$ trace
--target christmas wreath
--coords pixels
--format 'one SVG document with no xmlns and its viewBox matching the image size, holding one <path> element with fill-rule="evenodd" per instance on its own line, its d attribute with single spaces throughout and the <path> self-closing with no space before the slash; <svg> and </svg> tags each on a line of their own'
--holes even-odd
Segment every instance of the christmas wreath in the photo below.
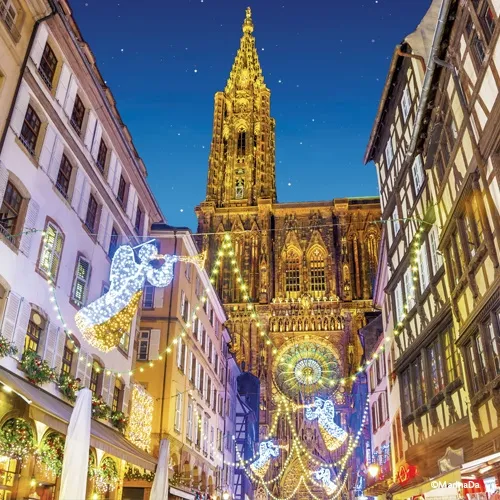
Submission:
<svg viewBox="0 0 500 500">
<path fill-rule="evenodd" d="M 76 402 L 76 397 L 78 392 L 81 388 L 81 384 L 75 379 L 69 375 L 65 374 L 61 374 L 58 381 L 58 386 L 60 391 L 67 400 L 72 403 Z"/>
<path fill-rule="evenodd" d="M 23 461 L 26 457 L 32 453 L 34 446 L 34 437 L 33 432 L 30 426 L 25 420 L 18 418 L 11 418 L 5 422 L 0 431 L 0 455 L 9 457 L 18 460 Z"/>
<path fill-rule="evenodd" d="M 28 350 L 23 355 L 21 362 L 21 368 L 25 373 L 28 380 L 35 385 L 42 385 L 48 382 L 55 381 L 56 377 L 55 370 L 50 367 L 47 362 L 41 359 L 36 352 L 32 350 Z"/>
<path fill-rule="evenodd" d="M 124 432 L 126 427 L 128 423 L 128 417 L 121 411 L 111 411 L 110 420 L 113 426 L 121 432 Z"/>
<path fill-rule="evenodd" d="M 44 440 L 37 452 L 38 458 L 42 465 L 44 466 L 52 473 L 56 476 L 60 476 L 62 471 L 65 440 L 63 436 L 57 433 L 50 433 Z"/>
<path fill-rule="evenodd" d="M 109 457 L 105 457 L 102 461 L 99 467 L 97 468 L 95 476 L 95 481 L 96 487 L 100 492 L 113 491 L 116 487 L 119 481 L 119 477 L 117 467 L 115 461 Z"/>
<path fill-rule="evenodd" d="M 92 398 L 92 414 L 94 418 L 103 419 L 107 418 L 110 413 L 110 407 L 106 404 L 101 396 L 98 397 L 94 396 Z"/>
<path fill-rule="evenodd" d="M 0 357 L 2 358 L 9 355 L 14 355 L 18 352 L 17 347 L 9 343 L 6 338 L 0 335 Z"/>
</svg>

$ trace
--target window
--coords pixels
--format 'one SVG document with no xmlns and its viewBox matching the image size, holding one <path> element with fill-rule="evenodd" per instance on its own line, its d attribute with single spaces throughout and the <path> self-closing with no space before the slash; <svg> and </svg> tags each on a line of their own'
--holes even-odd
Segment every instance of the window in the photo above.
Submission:
<svg viewBox="0 0 500 500">
<path fill-rule="evenodd" d="M 73 167 L 65 155 L 63 154 L 58 174 L 56 182 L 56 187 L 61 194 L 66 198 L 68 197 L 68 194 L 71 176 L 72 170 Z"/>
<path fill-rule="evenodd" d="M 9 238 L 16 234 L 16 229 L 19 221 L 19 217 L 23 200 L 22 196 L 10 181 L 7 184 L 3 201 L 0 210 L 0 231 Z"/>
<path fill-rule="evenodd" d="M 180 432 L 181 430 L 182 403 L 183 395 L 181 392 L 177 392 L 175 404 L 175 408 L 174 427 L 175 431 Z"/>
<path fill-rule="evenodd" d="M 244 197 L 245 184 L 245 180 L 241 178 L 240 178 L 236 180 L 235 189 L 235 198 L 238 199 L 243 199 Z"/>
<path fill-rule="evenodd" d="M 123 176 L 121 175 L 120 177 L 118 190 L 117 194 L 117 198 L 121 205 L 123 206 L 125 201 L 126 188 L 127 186 L 126 182 Z"/>
<path fill-rule="evenodd" d="M 75 345 L 68 339 L 66 339 L 64 346 L 62 361 L 61 370 L 61 374 L 68 375 L 68 376 L 72 374 L 72 370 L 74 355 L 74 351 Z"/>
<path fill-rule="evenodd" d="M 57 226 L 51 222 L 48 222 L 45 229 L 45 236 L 42 245 L 42 249 L 40 257 L 39 266 L 40 271 L 45 275 L 54 279 L 57 278 L 62 252 L 64 239 L 63 235 Z"/>
<path fill-rule="evenodd" d="M 189 380 L 192 382 L 196 381 L 195 380 L 195 376 L 197 368 L 197 364 L 196 359 L 192 352 L 190 352 L 190 361 L 189 376 Z"/>
<path fill-rule="evenodd" d="M 212 394 L 212 382 L 210 377 L 208 376 L 206 377 L 207 383 L 207 388 L 205 396 L 206 396 L 206 399 L 210 406 Z"/>
<path fill-rule="evenodd" d="M 445 362 L 445 366 L 448 384 L 452 382 L 459 377 L 460 373 L 459 367 L 460 363 L 453 339 L 453 333 L 450 327 L 443 332 L 442 337 L 442 342 L 444 350 Z"/>
<path fill-rule="evenodd" d="M 6 26 L 8 27 L 12 34 L 16 34 L 16 38 L 19 35 L 16 29 L 15 24 L 17 16 L 17 11 L 13 4 L 11 0 L 0 0 L 0 16 L 3 20 Z"/>
<path fill-rule="evenodd" d="M 141 232 L 141 227 L 143 215 L 141 208 L 138 205 L 137 207 L 134 226 L 135 230 L 138 234 Z"/>
<path fill-rule="evenodd" d="M 144 288 L 143 298 L 143 302 L 142 305 L 144 309 L 153 309 L 154 307 L 154 295 L 155 289 L 152 285 L 146 284 Z"/>
<path fill-rule="evenodd" d="M 287 254 L 286 266 L 285 275 L 285 290 L 289 295 L 294 296 L 300 291 L 300 257 L 294 250 L 290 250 Z"/>
<path fill-rule="evenodd" d="M 419 193 L 424 181 L 424 174 L 421 155 L 418 155 L 415 159 L 412 166 L 413 179 L 414 183 L 415 193 L 417 194 Z"/>
<path fill-rule="evenodd" d="M 192 281 L 191 280 L 192 263 L 185 263 L 185 276 L 188 282 Z"/>
<path fill-rule="evenodd" d="M 419 253 L 419 264 L 420 288 L 422 293 L 425 291 L 429 284 L 430 279 L 427 252 L 427 246 L 425 242 L 423 242 Z"/>
<path fill-rule="evenodd" d="M 190 441 L 192 441 L 192 437 L 193 417 L 193 401 L 190 397 L 188 400 L 187 413 L 187 421 L 186 434 L 186 438 Z"/>
<path fill-rule="evenodd" d="M 184 291 L 181 291 L 181 316 L 185 323 L 189 321 L 189 311 L 190 307 Z"/>
<path fill-rule="evenodd" d="M 385 152 L 386 166 L 388 170 L 391 166 L 393 159 L 394 155 L 393 153 L 392 140 L 390 137 L 385 148 Z"/>
<path fill-rule="evenodd" d="M 52 85 L 58 61 L 53 51 L 48 43 L 46 43 L 42 56 L 39 67 L 39 72 L 47 86 L 52 90 Z"/>
<path fill-rule="evenodd" d="M 240 156 L 244 156 L 246 153 L 246 132 L 241 130 L 238 134 L 237 149 L 237 155 Z"/>
<path fill-rule="evenodd" d="M 402 319 L 403 311 L 403 296 L 401 283 L 398 283 L 398 284 L 395 289 L 394 295 L 395 307 L 395 314 L 396 322 L 398 322 Z"/>
<path fill-rule="evenodd" d="M 378 417 L 377 406 L 377 402 L 374 402 L 372 408 L 371 407 L 372 421 L 372 427 L 374 434 L 378 429 Z"/>
<path fill-rule="evenodd" d="M 428 349 L 428 357 L 430 372 L 432 393 L 435 395 L 442 391 L 445 387 L 445 380 L 443 363 L 440 338 L 438 338 Z"/>
<path fill-rule="evenodd" d="M 97 201 L 91 193 L 89 200 L 85 221 L 85 225 L 90 232 L 93 233 L 95 228 L 97 217 L 98 206 Z"/>
<path fill-rule="evenodd" d="M 400 223 L 397 205 L 393 210 L 392 217 L 392 221 L 393 235 L 395 239 L 400 230 Z"/>
<path fill-rule="evenodd" d="M 205 455 L 207 455 L 208 443 L 208 438 L 209 420 L 207 414 L 203 419 L 203 438 L 204 436 L 203 443 L 203 451 Z"/>
<path fill-rule="evenodd" d="M 487 368 L 484 349 L 482 339 L 480 334 L 478 331 L 466 346 L 466 353 L 468 364 L 472 390 L 477 393 L 488 381 L 487 372 Z"/>
<path fill-rule="evenodd" d="M 313 250 L 310 261 L 310 289 L 314 296 L 323 296 L 326 289 L 325 268 L 325 264 L 324 255 L 322 251 L 317 248 Z"/>
<path fill-rule="evenodd" d="M 213 459 L 214 455 L 214 428 L 212 425 L 210 428 L 210 444 L 209 448 L 210 454 L 210 458 Z"/>
<path fill-rule="evenodd" d="M 115 381 L 115 385 L 113 389 L 113 394 L 112 405 L 111 409 L 115 412 L 118 411 L 121 405 L 122 401 L 123 388 L 123 383 L 120 379 L 116 378 Z"/>
<path fill-rule="evenodd" d="M 203 409 L 199 406 L 198 407 L 198 415 L 196 419 L 196 431 L 195 438 L 196 436 L 195 444 L 198 449 L 199 449 L 201 443 L 202 425 L 202 419 L 203 421 L 202 413 Z"/>
<path fill-rule="evenodd" d="M 403 415 L 405 416 L 409 415 L 412 411 L 413 405 L 413 391 L 411 391 L 410 372 L 409 368 L 402 373 L 401 381 L 402 379 L 401 387 L 402 395 L 402 399 Z"/>
<path fill-rule="evenodd" d="M 148 360 L 149 353 L 150 333 L 149 331 L 141 331 L 140 333 L 139 346 L 138 345 L 137 359 L 140 361 L 144 361 Z"/>
<path fill-rule="evenodd" d="M 112 258 L 118 247 L 118 233 L 114 226 L 113 228 L 112 226 L 110 241 L 108 252 L 109 257 Z"/>
<path fill-rule="evenodd" d="M 37 141 L 40 131 L 41 121 L 31 105 L 28 105 L 27 111 L 24 120 L 21 130 L 20 137 L 21 141 L 30 153 L 30 154 L 34 155 Z"/>
<path fill-rule="evenodd" d="M 495 20 L 495 16 L 491 7 L 489 4 L 488 0 L 484 0 L 480 10 L 478 14 L 478 18 L 482 28 L 487 44 L 489 44 L 491 40 L 495 27 L 496 22 Z"/>
<path fill-rule="evenodd" d="M 72 297 L 72 302 L 79 307 L 83 307 L 85 303 L 88 291 L 90 275 L 90 262 L 80 255 L 78 258 L 75 274 Z"/>
<path fill-rule="evenodd" d="M 404 90 L 401 103 L 403 116 L 405 121 L 407 120 L 411 107 L 411 100 L 408 85 Z"/>
<path fill-rule="evenodd" d="M 499 335 L 495 331 L 495 327 L 491 319 L 486 325 L 487 336 L 490 344 L 490 349 L 493 360 L 494 372 L 496 376 L 500 374 L 500 360 Z M 496 326 L 498 327 L 498 323 Z"/>
<path fill-rule="evenodd" d="M 45 320 L 34 310 L 32 309 L 26 333 L 24 345 L 24 352 L 32 351 L 37 352 L 40 345 L 40 341 L 45 327 Z"/>
<path fill-rule="evenodd" d="M 183 339 L 179 339 L 177 343 L 177 365 L 180 370 L 184 372 L 186 364 L 187 352 L 187 347 L 186 343 L 181 340 Z"/>
<path fill-rule="evenodd" d="M 432 270 L 434 275 L 436 274 L 443 264 L 443 260 L 442 255 L 438 249 L 439 239 L 437 227 L 434 225 L 429 232 L 429 245 L 430 249 L 431 257 Z"/>
<path fill-rule="evenodd" d="M 101 137 L 96 164 L 102 173 L 104 173 L 105 168 L 108 149 L 103 139 Z"/>
<path fill-rule="evenodd" d="M 125 354 L 129 354 L 128 353 L 130 342 L 130 329 L 126 331 L 125 331 L 122 336 L 120 340 L 119 347 Z"/>
<path fill-rule="evenodd" d="M 414 289 L 413 280 L 413 276 L 411 268 L 408 268 L 404 274 L 404 286 L 405 296 L 407 307 L 408 312 L 413 308 L 415 304 Z"/>
<path fill-rule="evenodd" d="M 72 126 L 79 135 L 81 132 L 82 126 L 85 113 L 85 108 L 83 103 L 81 99 L 77 93 L 75 100 L 70 121 Z"/>
<path fill-rule="evenodd" d="M 98 397 L 102 388 L 102 367 L 97 360 L 93 360 L 92 365 L 89 388 L 92 392 L 94 396 Z"/>
</svg>

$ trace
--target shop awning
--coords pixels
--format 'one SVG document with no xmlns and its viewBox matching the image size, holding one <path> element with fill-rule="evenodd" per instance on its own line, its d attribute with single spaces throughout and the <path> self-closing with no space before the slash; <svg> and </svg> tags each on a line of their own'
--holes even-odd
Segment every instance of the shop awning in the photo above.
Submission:
<svg viewBox="0 0 500 500">
<path fill-rule="evenodd" d="M 440 498 L 444 500 L 446 499 L 455 498 L 453 492 L 451 498 L 450 495 L 449 488 L 444 485 L 456 483 L 461 483 L 461 469 L 458 468 L 451 471 L 431 479 L 409 488 L 401 490 L 393 494 L 393 500 L 404 500 L 418 496 L 423 494 L 427 498 L 429 493 L 433 492 L 429 498 Z"/>
<path fill-rule="evenodd" d="M 71 416 L 72 406 L 40 388 L 33 385 L 22 378 L 0 367 L 0 381 L 5 384 L 22 397 L 30 402 L 29 409 L 30 417 L 45 424 L 51 428 L 61 433 L 66 434 L 69 420 Z M 150 470 L 154 470 L 157 462 L 155 458 L 126 440 L 122 434 L 100 422 L 92 420 L 91 427 L 91 438 L 90 442 L 92 446 L 132 464 Z"/>
<path fill-rule="evenodd" d="M 184 499 L 190 500 L 194 500 L 196 496 L 192 494 L 176 488 L 170 486 L 169 490 L 170 494 L 174 495 L 177 497 Z"/>
</svg>

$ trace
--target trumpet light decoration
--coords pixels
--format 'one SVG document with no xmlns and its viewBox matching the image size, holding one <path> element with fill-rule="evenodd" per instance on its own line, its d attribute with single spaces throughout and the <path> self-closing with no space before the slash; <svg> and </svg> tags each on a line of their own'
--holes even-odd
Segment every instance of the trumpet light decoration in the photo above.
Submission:
<svg viewBox="0 0 500 500">
<path fill-rule="evenodd" d="M 259 446 L 259 458 L 253 462 L 250 466 L 251 469 L 255 475 L 262 478 L 266 473 L 269 467 L 271 459 L 279 456 L 280 451 L 280 447 L 276 445 L 271 441 L 262 441 Z"/>
<path fill-rule="evenodd" d="M 307 420 L 311 421 L 318 420 L 319 428 L 326 446 L 329 451 L 333 451 L 342 445 L 346 440 L 348 436 L 347 432 L 337 425 L 334 420 L 335 414 L 334 404 L 332 401 L 319 398 L 315 398 L 314 403 L 306 407 L 305 414 Z"/>
</svg>

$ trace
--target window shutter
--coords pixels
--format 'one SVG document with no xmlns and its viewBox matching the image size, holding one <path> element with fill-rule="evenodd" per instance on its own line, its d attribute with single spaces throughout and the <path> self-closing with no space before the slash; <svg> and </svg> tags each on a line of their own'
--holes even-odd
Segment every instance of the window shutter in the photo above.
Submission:
<svg viewBox="0 0 500 500">
<path fill-rule="evenodd" d="M 182 289 L 181 291 L 181 295 L 180 308 L 180 313 L 181 317 L 184 317 L 185 298 L 185 293 Z"/>
<path fill-rule="evenodd" d="M 47 333 L 43 358 L 49 365 L 50 367 L 54 367 L 54 360 L 55 354 L 57 347 L 57 343 L 59 332 L 59 327 L 52 322 L 50 322 L 47 329 Z M 64 335 L 64 332 L 61 333 Z"/>
<path fill-rule="evenodd" d="M 76 175 L 75 183 L 71 203 L 71 205 L 78 214 L 78 208 L 80 203 L 83 186 L 85 179 L 85 175 L 82 168 L 78 168 Z"/>
<path fill-rule="evenodd" d="M 438 247 L 439 243 L 439 239 L 437 227 L 434 225 L 429 232 L 429 242 L 431 254 L 432 266 L 434 275 L 440 269 L 443 264 L 443 260 L 442 256 L 439 252 Z"/>
<path fill-rule="evenodd" d="M 401 283 L 399 283 L 395 289 L 395 309 L 396 321 L 399 321 L 401 317 L 403 310 L 403 303 L 402 290 Z"/>
<path fill-rule="evenodd" d="M 125 385 L 124 390 L 123 396 L 122 409 L 123 413 L 127 414 L 129 413 L 130 393 L 130 387 Z"/>
<path fill-rule="evenodd" d="M 23 81 L 20 88 L 16 102 L 14 112 L 11 121 L 11 126 L 16 136 L 19 136 L 23 124 L 30 98 L 27 85 Z"/>
<path fill-rule="evenodd" d="M 82 188 L 82 192 L 78 209 L 78 214 L 81 220 L 85 220 L 88 208 L 91 189 L 91 186 L 89 181 L 85 176 Z"/>
<path fill-rule="evenodd" d="M 185 343 L 183 344 L 184 354 L 183 373 L 185 374 L 187 373 L 187 369 L 188 351 L 187 344 Z"/>
<path fill-rule="evenodd" d="M 136 190 L 134 188 L 134 195 L 132 209 L 131 222 L 135 225 L 136 216 L 138 205 L 138 194 Z M 142 225 L 142 220 L 141 223 Z M 140 227 L 139 230 L 141 229 Z"/>
<path fill-rule="evenodd" d="M 193 379 L 193 371 L 192 364 L 193 356 L 193 352 L 190 351 L 189 354 L 189 363 L 188 367 L 189 373 L 188 377 L 191 382 Z"/>
<path fill-rule="evenodd" d="M 26 231 L 29 229 L 39 229 L 37 226 L 38 215 L 40 206 L 34 199 L 30 199 L 27 211 L 23 230 Z M 20 249 L 22 253 L 29 257 L 30 250 L 34 233 L 30 232 L 22 233 L 20 244 Z"/>
<path fill-rule="evenodd" d="M 108 374 L 106 370 L 104 370 L 102 388 L 101 394 L 103 399 L 105 403 L 111 406 L 112 400 L 113 389 L 110 385 L 111 373 Z"/>
<path fill-rule="evenodd" d="M 177 367 L 180 368 L 182 367 L 182 348 L 183 344 L 181 339 L 178 339 L 177 346 Z"/>
<path fill-rule="evenodd" d="M 73 291 L 73 299 L 78 305 L 82 306 L 85 304 L 88 291 L 88 286 L 91 270 L 89 261 L 81 256 L 78 259 L 74 280 Z"/>
<path fill-rule="evenodd" d="M 196 365 L 195 384 L 195 386 L 199 391 L 200 387 L 200 383 L 201 367 L 197 360 L 195 363 Z"/>
<path fill-rule="evenodd" d="M 54 127 L 49 123 L 46 129 L 44 140 L 39 159 L 39 164 L 43 171 L 48 172 L 51 161 L 56 140 L 57 136 Z"/>
<path fill-rule="evenodd" d="M 62 361 L 64 352 L 64 348 L 66 341 L 66 335 L 63 329 L 59 329 L 57 341 L 57 346 L 55 351 L 54 360 L 54 366 L 57 374 L 61 373 L 62 365 Z M 75 353 L 75 357 L 79 355 L 79 353 Z"/>
<path fill-rule="evenodd" d="M 71 76 L 69 83 L 68 90 L 64 104 L 64 110 L 67 116 L 71 117 L 73 110 L 76 97 L 78 88 L 78 84 L 74 75 Z"/>
<path fill-rule="evenodd" d="M 113 217 L 110 212 L 109 214 L 106 229 L 104 236 L 103 246 L 106 253 L 108 253 L 111 240 L 111 236 L 113 225 Z M 119 243 L 119 236 L 118 238 L 118 245 Z"/>
<path fill-rule="evenodd" d="M 83 383 L 89 389 L 91 376 L 93 359 L 91 355 L 88 353 L 86 353 L 85 372 L 84 376 Z"/>
<path fill-rule="evenodd" d="M 108 175 L 107 180 L 108 184 L 111 188 L 113 190 L 115 176 L 116 170 L 116 164 L 117 160 L 116 153 L 112 150 L 110 154 L 110 158 L 108 170 Z"/>
<path fill-rule="evenodd" d="M 415 303 L 414 294 L 415 296 L 414 290 L 412 290 L 413 286 L 413 275 L 411 269 L 412 268 L 408 268 L 404 275 L 404 285 L 405 291 L 406 303 L 408 307 L 408 310 L 411 310 Z"/>
<path fill-rule="evenodd" d="M 420 249 L 419 256 L 419 266 L 420 286 L 421 292 L 424 292 L 427 287 L 429 283 L 429 271 L 426 244 L 427 243 L 423 242 Z"/>
<path fill-rule="evenodd" d="M 149 357 L 149 360 L 157 360 L 159 357 L 160 340 L 160 336 L 161 330 L 159 329 L 152 329 L 150 333 Z"/>
<path fill-rule="evenodd" d="M 162 288 L 155 288 L 154 291 L 154 308 L 162 308 L 164 304 L 164 289 Z"/>
<path fill-rule="evenodd" d="M 102 245 L 107 253 L 107 247 L 105 246 L 106 236 L 106 231 L 108 224 L 108 220 L 111 216 L 109 209 L 104 205 L 102 207 L 100 219 L 99 223 L 98 236 L 98 242 Z"/>
<path fill-rule="evenodd" d="M 81 380 L 82 386 L 84 383 L 87 361 L 87 355 L 85 351 L 81 350 L 79 352 L 77 367 L 76 373 L 76 377 L 74 378 L 78 378 Z"/>
<path fill-rule="evenodd" d="M 54 145 L 53 152 L 50 163 L 49 162 L 48 173 L 49 177 L 55 185 L 57 179 L 58 173 L 61 165 L 62 157 L 64 149 L 64 144 L 60 137 L 56 137 Z"/>
<path fill-rule="evenodd" d="M 122 170 L 122 166 L 119 160 L 117 158 L 116 163 L 114 178 L 113 183 L 111 186 L 114 194 L 117 195 L 118 191 L 120 178 Z"/>
<path fill-rule="evenodd" d="M 27 300 L 23 298 L 20 307 L 17 320 L 15 331 L 14 339 L 14 343 L 18 350 L 19 357 L 23 352 L 25 339 L 28 325 L 31 313 L 31 304 Z"/>
<path fill-rule="evenodd" d="M 112 405 L 113 397 L 113 393 L 116 381 L 116 375 L 112 373 L 109 375 L 108 386 L 108 396 L 107 401 L 105 398 L 105 400 L 110 407 Z"/>
<path fill-rule="evenodd" d="M 1 205 L 4 197 L 7 184 L 9 176 L 9 173 L 3 162 L 0 161 L 0 207 Z"/>
<path fill-rule="evenodd" d="M 8 297 L 7 304 L 5 310 L 2 327 L 2 334 L 6 339 L 7 341 L 12 342 L 14 336 L 15 328 L 18 316 L 20 305 L 23 298 L 10 290 Z"/>
<path fill-rule="evenodd" d="M 92 144 L 91 153 L 94 160 L 97 160 L 100 145 L 102 134 L 102 127 L 98 120 L 95 128 L 95 132 L 94 139 Z"/>
<path fill-rule="evenodd" d="M 59 78 L 58 84 L 56 92 L 56 99 L 62 107 L 64 105 L 69 85 L 71 74 L 69 67 L 65 62 L 63 64 Z"/>
<path fill-rule="evenodd" d="M 133 217 L 133 213 L 134 199 L 136 195 L 136 191 L 134 187 L 131 185 L 129 185 L 129 189 L 128 193 L 127 204 L 126 212 L 128 216 L 132 221 L 134 223 Z"/>
<path fill-rule="evenodd" d="M 85 146 L 88 151 L 92 151 L 94 139 L 96 131 L 96 127 L 97 121 L 95 113 L 91 110 L 89 110 L 88 113 L 87 125 L 85 133 L 84 142 Z"/>
<path fill-rule="evenodd" d="M 142 233 L 143 235 L 147 235 L 149 232 L 149 216 L 147 212 L 145 213 L 144 214 L 144 221 L 142 229 Z M 137 199 L 138 201 L 138 196 Z"/>
<path fill-rule="evenodd" d="M 48 37 L 48 31 L 45 23 L 40 23 L 38 28 L 31 52 L 30 56 L 36 67 L 38 68 L 43 54 Z"/>
</svg>

